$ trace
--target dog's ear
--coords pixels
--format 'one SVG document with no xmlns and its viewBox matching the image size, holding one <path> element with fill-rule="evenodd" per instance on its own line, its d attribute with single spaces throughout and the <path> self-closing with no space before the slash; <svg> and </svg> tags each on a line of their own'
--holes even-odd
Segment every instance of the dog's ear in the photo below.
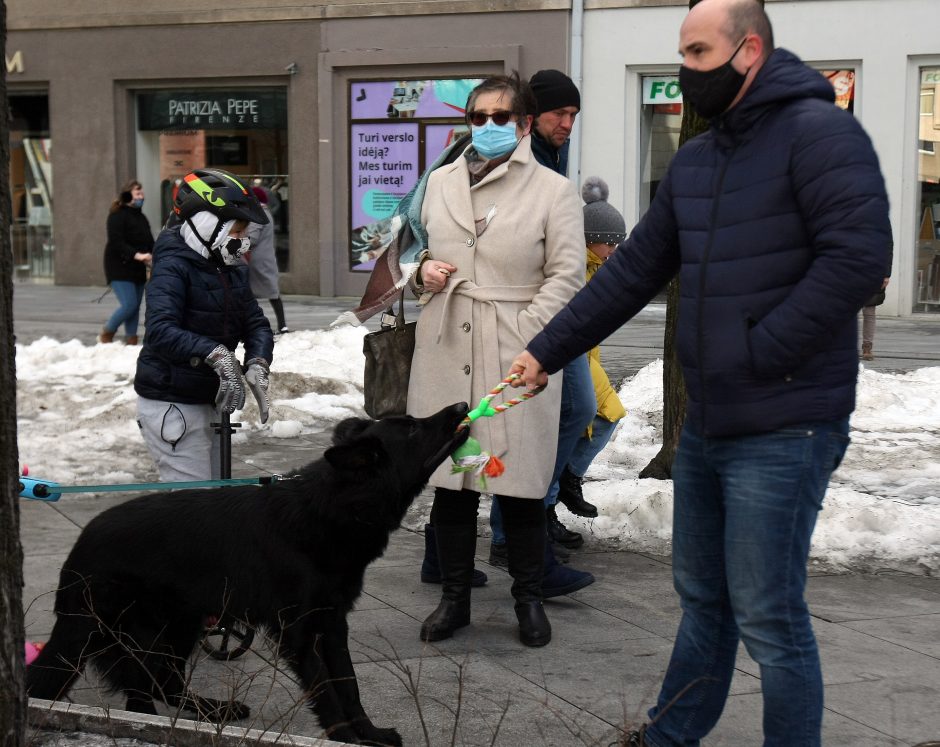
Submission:
<svg viewBox="0 0 940 747">
<path fill-rule="evenodd" d="M 372 470 L 386 458 L 387 454 L 381 441 L 374 437 L 363 437 L 348 443 L 340 443 L 329 448 L 324 455 L 327 461 L 336 469 L 342 471 L 359 471 Z"/>
<path fill-rule="evenodd" d="M 372 425 L 374 421 L 362 418 L 349 418 L 339 422 L 334 428 L 332 438 L 333 444 L 339 444 L 346 443 L 353 439 L 364 431 L 368 426 Z"/>
</svg>

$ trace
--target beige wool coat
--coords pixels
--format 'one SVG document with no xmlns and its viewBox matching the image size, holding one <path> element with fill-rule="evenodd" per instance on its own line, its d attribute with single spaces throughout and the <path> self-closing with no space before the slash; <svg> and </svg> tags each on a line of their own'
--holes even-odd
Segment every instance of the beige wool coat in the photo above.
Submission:
<svg viewBox="0 0 940 747">
<path fill-rule="evenodd" d="M 537 332 L 564 306 L 585 282 L 583 211 L 573 183 L 535 161 L 528 136 L 522 139 L 511 157 L 472 187 L 465 157 L 438 169 L 430 176 L 422 208 L 422 220 L 428 231 L 430 257 L 456 266 L 443 291 L 432 296 L 419 314 L 408 398 L 408 413 L 425 417 L 448 405 L 464 400 L 472 407 L 507 375 L 513 361 Z M 470 434 L 480 442 L 482 450 L 500 456 L 506 467 L 504 475 L 488 479 L 489 493 L 541 500 L 547 492 L 556 456 L 562 373 L 557 373 L 541 394 L 494 417 L 476 419 Z M 480 489 L 472 473 L 453 475 L 449 458 L 433 475 L 429 483 L 434 487 Z M 507 388 L 493 404 L 524 392 Z"/>
</svg>

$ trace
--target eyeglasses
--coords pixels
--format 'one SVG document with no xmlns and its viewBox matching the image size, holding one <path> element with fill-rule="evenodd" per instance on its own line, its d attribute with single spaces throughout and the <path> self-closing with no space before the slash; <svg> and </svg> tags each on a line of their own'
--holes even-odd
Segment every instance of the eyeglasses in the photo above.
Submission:
<svg viewBox="0 0 940 747">
<path fill-rule="evenodd" d="M 512 112 L 504 110 L 500 110 L 488 114 L 481 111 L 473 111 L 467 113 L 467 119 L 470 124 L 477 127 L 483 126 L 488 120 L 492 120 L 495 125 L 502 126 L 508 123 L 516 115 Z"/>
</svg>

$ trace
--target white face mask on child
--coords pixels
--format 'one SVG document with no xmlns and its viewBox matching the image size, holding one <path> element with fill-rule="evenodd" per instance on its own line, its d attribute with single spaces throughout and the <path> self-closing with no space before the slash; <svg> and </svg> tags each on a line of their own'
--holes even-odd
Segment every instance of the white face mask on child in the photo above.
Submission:
<svg viewBox="0 0 940 747">
<path fill-rule="evenodd" d="M 226 265 L 236 265 L 241 263 L 243 255 L 249 251 L 250 247 L 250 239 L 247 237 L 239 238 L 228 238 L 222 243 L 217 246 Z"/>
</svg>

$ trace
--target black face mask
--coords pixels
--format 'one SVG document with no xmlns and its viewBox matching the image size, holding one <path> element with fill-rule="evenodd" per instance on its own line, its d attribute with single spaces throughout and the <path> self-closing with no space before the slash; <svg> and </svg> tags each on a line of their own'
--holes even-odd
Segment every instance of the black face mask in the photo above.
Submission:
<svg viewBox="0 0 940 747">
<path fill-rule="evenodd" d="M 712 119 L 725 111 L 737 95 L 745 81 L 746 75 L 735 70 L 731 63 L 746 41 L 746 36 L 726 63 L 709 71 L 698 71 L 682 66 L 679 73 L 679 81 L 683 96 L 704 119 Z"/>
</svg>

